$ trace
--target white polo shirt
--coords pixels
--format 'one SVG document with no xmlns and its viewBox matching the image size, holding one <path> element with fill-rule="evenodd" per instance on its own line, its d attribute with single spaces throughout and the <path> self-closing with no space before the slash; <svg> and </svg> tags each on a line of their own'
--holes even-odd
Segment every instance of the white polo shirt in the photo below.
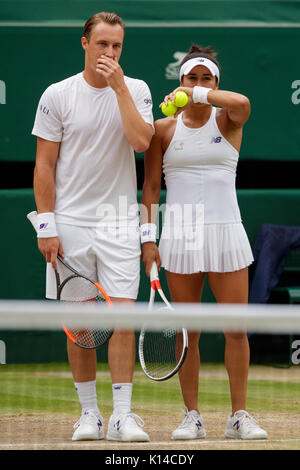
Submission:
<svg viewBox="0 0 300 470">
<path fill-rule="evenodd" d="M 61 142 L 56 171 L 56 197 L 54 210 L 57 222 L 85 226 L 96 226 L 102 222 L 122 225 L 137 215 L 137 189 L 134 151 L 125 135 L 115 92 L 109 87 L 101 89 L 90 86 L 86 81 L 81 72 L 60 82 L 53 84 L 46 89 L 39 102 L 32 134 L 50 141 Z M 125 82 L 137 108 L 143 119 L 153 127 L 152 102 L 150 90 L 144 81 L 125 76 Z"/>
</svg>

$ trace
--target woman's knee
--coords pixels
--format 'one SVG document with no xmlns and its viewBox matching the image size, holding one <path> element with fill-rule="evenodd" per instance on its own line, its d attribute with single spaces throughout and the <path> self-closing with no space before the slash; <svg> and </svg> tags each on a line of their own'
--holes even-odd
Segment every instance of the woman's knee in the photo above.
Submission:
<svg viewBox="0 0 300 470">
<path fill-rule="evenodd" d="M 226 341 L 235 342 L 241 342 L 248 341 L 247 333 L 245 332 L 224 332 L 224 334 Z"/>
<path fill-rule="evenodd" d="M 200 332 L 188 332 L 188 350 L 195 349 L 193 348 L 198 348 L 198 345 L 200 337 Z M 182 345 L 182 334 L 178 334 L 177 337 L 177 342 L 178 344 Z"/>
</svg>

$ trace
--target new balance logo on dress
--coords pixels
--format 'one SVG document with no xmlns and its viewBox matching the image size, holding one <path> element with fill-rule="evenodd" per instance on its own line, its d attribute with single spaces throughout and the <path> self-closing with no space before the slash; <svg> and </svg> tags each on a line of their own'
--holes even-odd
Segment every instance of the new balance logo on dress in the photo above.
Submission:
<svg viewBox="0 0 300 470">
<path fill-rule="evenodd" d="M 222 137 L 220 136 L 216 137 L 212 137 L 212 138 L 210 143 L 220 143 L 222 139 Z"/>
</svg>

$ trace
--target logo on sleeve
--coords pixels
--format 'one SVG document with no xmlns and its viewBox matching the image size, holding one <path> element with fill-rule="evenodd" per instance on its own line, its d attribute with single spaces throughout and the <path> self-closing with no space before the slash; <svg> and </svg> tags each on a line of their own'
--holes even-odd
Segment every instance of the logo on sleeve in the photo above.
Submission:
<svg viewBox="0 0 300 470">
<path fill-rule="evenodd" d="M 45 106 L 41 104 L 40 103 L 40 108 L 39 106 L 40 111 L 47 115 L 49 114 L 49 108 L 48 108 Z"/>
<path fill-rule="evenodd" d="M 145 100 L 144 98 L 144 103 L 147 105 L 152 104 L 152 102 L 151 98 L 146 98 Z"/>
</svg>

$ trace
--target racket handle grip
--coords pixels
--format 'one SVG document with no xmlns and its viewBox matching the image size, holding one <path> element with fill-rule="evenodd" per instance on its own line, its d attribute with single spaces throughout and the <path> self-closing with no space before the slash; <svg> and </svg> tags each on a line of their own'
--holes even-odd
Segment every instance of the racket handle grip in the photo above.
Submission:
<svg viewBox="0 0 300 470">
<path fill-rule="evenodd" d="M 32 224 L 36 232 L 38 231 L 37 220 L 37 211 L 33 211 L 27 214 L 28 221 L 29 220 Z"/>
<path fill-rule="evenodd" d="M 154 261 L 151 268 L 150 275 L 150 280 L 151 282 L 155 280 L 159 280 L 158 270 L 156 262 Z"/>
</svg>

